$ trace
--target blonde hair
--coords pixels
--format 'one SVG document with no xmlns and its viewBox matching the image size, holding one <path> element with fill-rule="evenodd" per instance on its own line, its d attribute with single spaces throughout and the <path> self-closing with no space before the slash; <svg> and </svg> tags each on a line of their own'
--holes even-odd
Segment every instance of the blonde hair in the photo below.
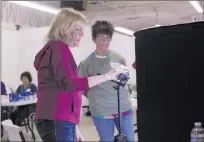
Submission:
<svg viewBox="0 0 204 142">
<path fill-rule="evenodd" d="M 75 10 L 71 8 L 63 8 L 65 9 L 61 9 L 60 11 L 55 17 L 52 22 L 49 30 L 45 38 L 46 42 L 49 42 L 51 40 L 61 40 L 67 43 L 71 41 L 69 41 L 70 39 L 72 26 L 77 23 L 86 24 L 88 21 L 84 15 L 78 11 Z"/>
</svg>

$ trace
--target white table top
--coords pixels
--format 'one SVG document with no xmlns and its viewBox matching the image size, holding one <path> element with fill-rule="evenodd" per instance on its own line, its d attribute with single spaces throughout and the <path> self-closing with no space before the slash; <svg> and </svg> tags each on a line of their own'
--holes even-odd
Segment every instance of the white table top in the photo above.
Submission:
<svg viewBox="0 0 204 142">
<path fill-rule="evenodd" d="M 1 106 L 22 106 L 26 105 L 33 104 L 37 103 L 37 98 L 35 99 L 33 99 L 25 101 L 13 102 L 9 102 L 8 99 L 1 99 Z M 130 99 L 132 104 L 132 109 L 135 110 L 137 109 L 137 99 L 136 98 L 132 98 Z"/>
<path fill-rule="evenodd" d="M 2 99 L 1 102 L 1 106 L 22 106 L 26 105 L 35 104 L 37 102 L 37 98 L 35 99 L 33 99 L 25 101 L 13 102 L 9 102 L 8 100 Z"/>
</svg>

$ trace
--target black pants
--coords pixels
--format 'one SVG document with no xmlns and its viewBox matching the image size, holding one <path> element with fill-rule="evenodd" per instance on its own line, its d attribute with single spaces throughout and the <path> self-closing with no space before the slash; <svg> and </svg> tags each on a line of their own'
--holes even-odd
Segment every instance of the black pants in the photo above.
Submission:
<svg viewBox="0 0 204 142">
<path fill-rule="evenodd" d="M 50 120 L 36 120 L 35 122 L 37 130 L 40 136 L 43 141 L 44 142 L 58 142 L 56 141 L 55 128 L 54 121 Z"/>
<path fill-rule="evenodd" d="M 44 142 L 74 142 L 75 132 L 76 125 L 72 123 L 64 121 L 46 120 L 36 120 L 35 122 L 37 130 L 40 136 L 43 141 Z"/>
<path fill-rule="evenodd" d="M 35 105 L 27 105 L 25 106 L 21 106 L 17 107 L 17 109 L 13 112 L 10 114 L 10 118 L 12 121 L 14 125 L 20 126 L 20 125 L 22 121 L 23 120 L 28 117 L 31 113 L 35 112 Z"/>
</svg>

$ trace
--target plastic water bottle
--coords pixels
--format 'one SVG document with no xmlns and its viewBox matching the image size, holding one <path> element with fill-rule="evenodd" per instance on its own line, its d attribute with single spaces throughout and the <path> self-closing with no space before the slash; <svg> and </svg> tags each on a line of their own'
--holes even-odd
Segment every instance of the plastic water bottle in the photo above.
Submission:
<svg viewBox="0 0 204 142">
<path fill-rule="evenodd" d="M 30 99 L 34 100 L 35 98 L 35 93 L 31 93 L 30 95 Z"/>
<path fill-rule="evenodd" d="M 195 122 L 194 125 L 194 127 L 191 132 L 191 142 L 204 142 L 204 129 L 202 127 L 202 123 L 200 122 Z"/>
<path fill-rule="evenodd" d="M 27 96 L 27 100 L 30 100 L 31 95 L 29 93 Z"/>
<path fill-rule="evenodd" d="M 12 102 L 13 100 L 13 94 L 11 93 L 9 93 L 9 101 Z"/>
<path fill-rule="evenodd" d="M 24 101 L 28 101 L 29 99 L 29 98 L 28 94 L 25 94 L 24 97 Z"/>
</svg>

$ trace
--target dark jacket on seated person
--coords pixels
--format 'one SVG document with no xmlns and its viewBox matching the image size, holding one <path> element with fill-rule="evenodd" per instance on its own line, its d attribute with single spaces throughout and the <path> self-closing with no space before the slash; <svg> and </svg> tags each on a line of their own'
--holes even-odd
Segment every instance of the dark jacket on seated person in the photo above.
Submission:
<svg viewBox="0 0 204 142">
<path fill-rule="evenodd" d="M 1 81 L 1 95 L 7 95 L 6 92 L 6 87 L 3 81 Z"/>
<path fill-rule="evenodd" d="M 7 107 L 1 107 L 1 121 L 8 119 L 8 115 L 6 111 Z M 6 87 L 3 81 L 1 81 L 1 95 L 7 95 L 6 88 Z"/>
<path fill-rule="evenodd" d="M 31 83 L 28 85 L 27 85 L 26 89 L 23 84 L 18 86 L 17 91 L 16 89 L 16 93 L 20 94 L 20 93 L 24 92 L 28 92 L 37 93 L 37 86 L 35 84 Z"/>
</svg>

